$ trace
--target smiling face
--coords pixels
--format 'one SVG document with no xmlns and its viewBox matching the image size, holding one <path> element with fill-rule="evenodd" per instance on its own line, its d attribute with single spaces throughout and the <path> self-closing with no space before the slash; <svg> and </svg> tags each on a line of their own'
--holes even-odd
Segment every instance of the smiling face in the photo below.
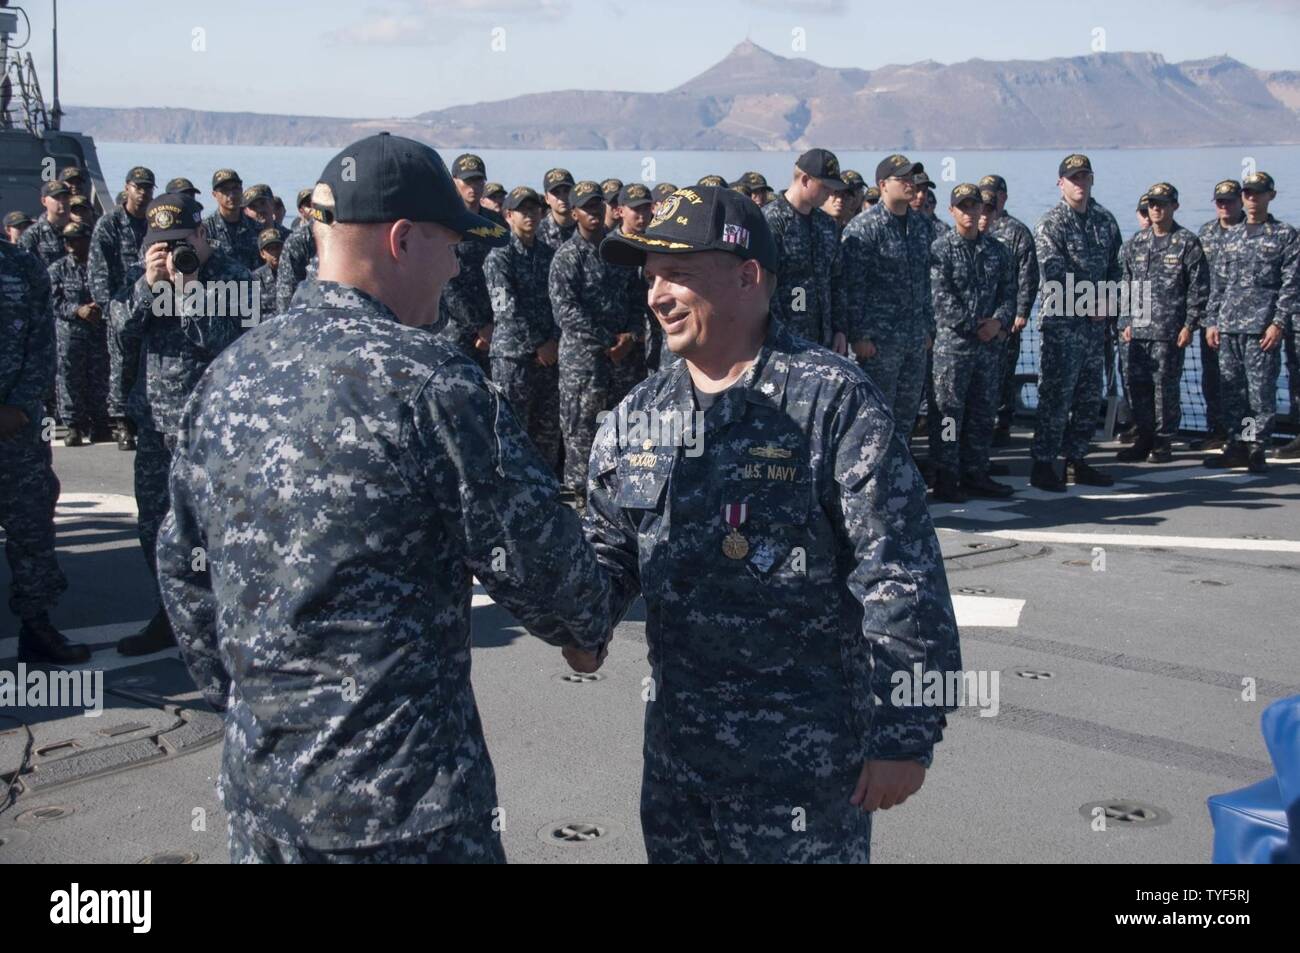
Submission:
<svg viewBox="0 0 1300 953">
<path fill-rule="evenodd" d="M 648 293 L 648 304 L 658 321 L 670 351 L 685 358 L 704 358 L 709 354 L 723 352 L 733 344 L 741 317 L 737 309 L 745 297 L 753 295 L 762 270 L 758 263 L 724 252 L 707 251 L 672 255 L 653 253 L 647 254 L 644 272 L 651 283 Z"/>
</svg>

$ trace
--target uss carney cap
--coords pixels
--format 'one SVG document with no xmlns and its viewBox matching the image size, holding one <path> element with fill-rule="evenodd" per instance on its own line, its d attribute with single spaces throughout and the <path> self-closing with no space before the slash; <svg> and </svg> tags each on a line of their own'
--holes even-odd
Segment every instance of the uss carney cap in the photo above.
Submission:
<svg viewBox="0 0 1300 953">
<path fill-rule="evenodd" d="M 631 183 L 622 187 L 618 195 L 617 205 L 633 208 L 641 207 L 654 201 L 650 191 L 643 183 Z"/>
<path fill-rule="evenodd" d="M 517 210 L 523 205 L 530 202 L 534 203 L 541 207 L 545 206 L 544 199 L 534 190 L 527 186 L 517 186 L 508 194 L 503 203 L 503 207 L 507 210 Z"/>
<path fill-rule="evenodd" d="M 1216 200 L 1240 196 L 1242 190 L 1241 185 L 1237 180 L 1223 180 L 1216 184 L 1212 197 Z"/>
<path fill-rule="evenodd" d="M 242 186 L 242 181 L 238 173 L 232 169 L 220 169 L 213 173 L 211 188 L 215 190 L 223 186 L 232 182 Z"/>
<path fill-rule="evenodd" d="M 1067 178 L 1081 172 L 1093 173 L 1089 158 L 1085 155 L 1079 154 L 1071 154 L 1063 159 L 1058 167 L 1058 178 Z"/>
<path fill-rule="evenodd" d="M 147 167 L 138 166 L 130 169 L 126 176 L 125 181 L 126 184 L 135 184 L 152 186 L 156 185 L 156 179 L 154 173 Z"/>
<path fill-rule="evenodd" d="M 746 259 L 756 259 L 766 270 L 775 272 L 778 265 L 778 254 L 772 234 L 761 209 L 751 200 L 727 187 L 696 186 L 678 189 L 663 201 L 644 234 L 635 235 L 618 232 L 606 237 L 600 247 L 601 256 L 611 263 L 636 266 L 643 265 L 647 253 L 681 254 L 705 251 L 724 251 Z"/>
<path fill-rule="evenodd" d="M 983 203 L 981 191 L 977 185 L 970 183 L 961 183 L 952 189 L 950 196 L 950 206 L 959 207 L 963 202 L 972 201 Z"/>
<path fill-rule="evenodd" d="M 475 178 L 486 178 L 485 162 L 478 156 L 471 154 L 462 154 L 455 159 L 452 166 L 453 177 L 463 180 L 469 180 Z"/>
<path fill-rule="evenodd" d="M 187 236 L 202 223 L 202 206 L 192 197 L 185 194 L 165 193 L 150 202 L 146 210 L 148 229 L 142 241 L 142 246 L 146 247 L 153 244 Z"/>
<path fill-rule="evenodd" d="M 1275 191 L 1275 184 L 1272 176 L 1265 172 L 1255 172 L 1250 175 L 1245 177 L 1242 183 L 1242 190 L 1248 192 L 1262 192 Z"/>
<path fill-rule="evenodd" d="M 1147 203 L 1174 204 L 1178 203 L 1178 190 L 1172 184 L 1165 182 L 1160 182 L 1151 186 L 1146 193 Z"/>
<path fill-rule="evenodd" d="M 796 168 L 817 179 L 834 191 L 840 191 L 849 187 L 841 178 L 838 160 L 834 153 L 824 149 L 815 148 L 807 151 L 796 160 Z"/>
<path fill-rule="evenodd" d="M 332 205 L 314 200 L 310 215 L 321 223 L 381 223 L 402 220 L 438 223 L 461 234 L 463 240 L 476 240 L 497 248 L 508 241 L 508 231 L 501 223 L 467 210 L 440 155 L 430 147 L 417 141 L 382 132 L 350 144 L 329 160 L 317 183 L 332 192 Z"/>
<path fill-rule="evenodd" d="M 575 184 L 572 174 L 566 169 L 557 167 L 550 170 L 544 175 L 543 186 L 544 191 L 548 192 L 560 187 L 567 187 L 572 188 Z"/>
<path fill-rule="evenodd" d="M 900 178 L 908 178 L 919 166 L 900 154 L 893 154 L 882 160 L 876 168 L 876 182 L 895 177 Z"/>
</svg>

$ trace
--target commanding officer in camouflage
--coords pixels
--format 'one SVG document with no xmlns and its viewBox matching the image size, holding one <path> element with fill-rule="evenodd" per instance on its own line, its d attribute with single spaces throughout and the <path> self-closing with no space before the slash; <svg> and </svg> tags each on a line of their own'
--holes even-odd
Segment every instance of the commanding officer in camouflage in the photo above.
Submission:
<svg viewBox="0 0 1300 953">
<path fill-rule="evenodd" d="M 23 233 L 33 224 L 33 220 L 23 211 L 12 211 L 5 214 L 4 219 L 5 238 L 9 243 L 17 245 Z"/>
<path fill-rule="evenodd" d="M 864 209 L 845 230 L 843 236 L 844 270 L 849 313 L 850 338 L 855 356 L 892 409 L 899 434 L 906 440 L 916 420 L 925 380 L 926 354 L 933 340 L 934 318 L 930 284 L 929 251 L 930 228 L 910 205 L 915 189 L 913 178 L 915 164 L 900 154 L 885 157 L 876 168 L 876 180 L 883 199 L 876 205 Z"/>
<path fill-rule="evenodd" d="M 543 181 L 543 192 L 549 209 L 538 229 L 537 236 L 555 251 L 575 233 L 576 225 L 570 200 L 571 190 L 575 183 L 569 171 L 562 168 L 551 168 L 545 175 Z"/>
<path fill-rule="evenodd" d="M 216 211 L 206 217 L 203 222 L 208 243 L 214 249 L 220 251 L 251 272 L 260 265 L 257 237 L 261 229 L 256 221 L 244 215 L 242 209 L 243 190 L 242 181 L 234 169 L 219 169 L 212 176 L 212 196 L 216 203 Z"/>
<path fill-rule="evenodd" d="M 54 513 L 61 486 L 53 471 L 51 448 L 42 438 L 45 397 L 53 383 L 55 364 L 55 330 L 50 308 L 49 273 L 36 256 L 7 243 L 0 243 L 0 525 L 6 536 L 5 550 L 11 577 L 10 609 L 21 621 L 18 637 L 18 661 L 75 664 L 89 660 L 89 647 L 71 644 L 51 625 L 47 612 L 68 585 L 55 557 Z"/>
<path fill-rule="evenodd" d="M 455 243 L 493 236 L 496 224 L 466 210 L 440 157 L 422 143 L 381 134 L 348 146 L 325 167 L 315 194 L 321 256 L 318 279 L 302 286 L 289 313 L 250 332 L 211 365 L 180 427 L 172 487 L 175 506 L 158 543 L 165 598 L 196 682 L 227 719 L 221 790 L 230 818 L 231 860 L 274 862 L 500 861 L 502 816 L 470 680 L 470 608 L 473 577 L 533 633 L 554 644 L 598 651 L 609 638 L 608 586 L 573 512 L 558 501 L 558 485 L 532 449 L 512 412 L 471 361 L 420 328 L 434 322 L 442 284 L 456 269 Z M 343 159 L 354 159 L 358 175 L 343 176 Z"/>
<path fill-rule="evenodd" d="M 929 433 L 931 457 L 937 467 L 935 497 L 944 502 L 964 503 L 969 495 L 994 498 L 1010 496 L 1013 488 L 990 479 L 988 468 L 1001 379 L 1002 337 L 1011 327 L 1016 300 L 1015 272 L 1001 243 L 989 235 L 980 233 L 978 224 L 983 202 L 978 185 L 963 183 L 951 190 L 950 210 L 955 226 L 935 240 L 931 247 L 931 283 L 937 329 L 933 348 L 936 414 Z"/>
<path fill-rule="evenodd" d="M 504 392 L 517 418 L 552 475 L 560 476 L 561 442 L 559 423 L 558 354 L 560 333 L 554 319 L 549 292 L 549 275 L 554 252 L 535 235 L 545 208 L 541 198 L 533 189 L 521 185 L 510 192 L 503 203 L 511 233 L 508 245 L 490 250 L 483 267 L 494 319 L 490 356 L 493 382 Z"/>
<path fill-rule="evenodd" d="M 643 285 L 635 270 L 607 263 L 599 254 L 600 241 L 605 237 L 603 201 L 598 183 L 586 179 L 572 187 L 571 200 L 577 231 L 554 255 L 549 275 L 549 292 L 556 322 L 560 329 L 559 359 L 560 423 L 564 444 L 564 485 L 579 502 L 585 497 L 587 463 L 597 427 L 597 414 L 612 407 L 613 365 L 627 357 L 635 345 L 635 335 L 627 329 L 634 314 L 639 321 L 644 305 Z M 690 201 L 690 189 L 682 189 L 665 203 L 677 214 L 677 204 Z"/>
<path fill-rule="evenodd" d="M 1039 268 L 1033 234 L 1025 224 L 1006 211 L 1008 192 L 1005 179 L 1001 175 L 991 174 L 981 178 L 978 184 L 982 192 L 982 198 L 993 198 L 996 203 L 988 213 L 988 233 L 1002 244 L 1015 275 L 1016 298 L 1013 322 L 1005 340 L 994 447 L 1008 439 L 1016 404 L 1015 372 L 1021 350 L 1021 335 L 1027 324 L 1039 286 Z M 992 191 L 992 196 L 983 196 L 985 190 Z"/>
<path fill-rule="evenodd" d="M 1118 296 L 1118 283 L 1122 277 L 1119 255 L 1122 240 L 1114 216 L 1091 197 L 1094 176 L 1088 156 L 1073 154 L 1063 159 L 1058 168 L 1058 184 L 1063 200 L 1042 216 L 1035 230 L 1037 256 L 1043 280 L 1039 316 L 1042 335 L 1037 419 L 1032 448 L 1031 484 L 1045 490 L 1062 493 L 1067 486 L 1055 470 L 1055 460 L 1065 451 L 1067 478 L 1072 470 L 1075 483 L 1110 487 L 1114 479 L 1084 462 L 1095 427 L 1102 394 L 1102 371 L 1106 320 L 1111 317 L 1108 298 Z"/>
<path fill-rule="evenodd" d="M 613 617 L 621 618 L 638 594 L 644 595 L 650 668 L 641 807 L 642 826 L 650 861 L 868 861 L 871 812 L 900 804 L 920 788 L 945 724 L 944 706 L 908 707 L 895 686 L 917 670 L 960 670 L 960 653 L 942 557 L 925 505 L 925 489 L 881 396 L 853 363 L 790 332 L 769 314 L 778 257 L 767 222 L 753 204 L 731 190 L 699 188 L 686 215 L 657 218 L 644 236 L 624 234 L 607 239 L 602 254 L 622 264 L 643 264 L 653 283 L 649 298 L 671 349 L 686 360 L 636 389 L 604 423 L 592 454 L 585 529 L 613 583 Z M 635 424 L 641 413 L 694 424 L 702 416 L 690 443 L 660 429 L 658 439 L 642 439 Z M 594 668 L 599 657 L 570 650 L 579 667 Z"/>
<path fill-rule="evenodd" d="M 169 509 L 168 477 L 185 403 L 207 365 L 247 327 L 258 323 L 251 272 L 206 241 L 206 224 L 199 204 L 189 196 L 164 194 L 148 205 L 143 263 L 133 268 L 128 307 L 114 313 L 124 322 L 118 333 L 140 342 L 140 369 L 128 400 L 128 411 L 137 425 L 135 484 L 140 542 L 151 574 L 156 578 L 155 547 L 160 524 Z M 141 632 L 118 641 L 118 651 L 125 655 L 143 655 L 176 643 L 162 607 Z"/>
<path fill-rule="evenodd" d="M 1222 449 L 1226 445 L 1228 434 L 1222 414 L 1219 369 L 1219 354 L 1217 349 L 1210 347 L 1206 339 L 1208 329 L 1203 325 L 1200 331 L 1201 389 L 1206 408 L 1207 438 L 1193 445 L 1193 449 L 1209 451 Z M 1221 181 L 1214 187 L 1213 198 L 1217 218 L 1207 222 L 1199 229 L 1198 236 L 1212 278 L 1218 251 L 1230 228 L 1245 220 L 1240 182 L 1231 179 Z"/>
<path fill-rule="evenodd" d="M 1276 194 L 1274 181 L 1268 173 L 1254 172 L 1242 182 L 1245 220 L 1227 230 L 1217 251 L 1210 299 L 1206 315 L 1208 344 L 1219 351 L 1220 380 L 1224 419 L 1230 438 L 1222 454 L 1206 458 L 1209 467 L 1248 467 L 1253 473 L 1266 470 L 1265 451 L 1274 428 L 1282 339 L 1288 325 L 1300 319 L 1300 239 L 1295 228 L 1270 217 L 1267 208 Z"/>
<path fill-rule="evenodd" d="M 127 271 L 139 262 L 143 237 L 147 229 L 146 208 L 152 199 L 155 182 L 154 172 L 145 167 L 133 167 L 126 176 L 122 203 L 116 205 L 96 224 L 92 237 L 88 268 L 93 296 L 103 315 L 110 318 L 114 300 L 127 288 Z M 116 330 L 123 322 L 110 320 L 106 328 L 109 362 L 109 384 L 108 413 L 114 422 L 119 450 L 128 451 L 136 448 L 134 428 L 126 413 L 126 399 L 133 386 L 138 367 L 138 340 L 121 338 Z"/>
<path fill-rule="evenodd" d="M 1124 247 L 1122 258 L 1123 276 L 1129 293 L 1129 306 L 1120 317 L 1122 348 L 1127 352 L 1125 384 L 1137 431 L 1133 445 L 1120 450 L 1116 458 L 1122 462 L 1169 462 L 1172 458 L 1172 441 L 1177 435 L 1181 418 L 1180 387 L 1185 350 L 1202 320 L 1210 288 L 1210 273 L 1198 239 L 1173 218 L 1179 205 L 1177 188 L 1162 181 L 1147 190 L 1150 228 L 1138 232 Z"/>
<path fill-rule="evenodd" d="M 93 299 L 88 272 L 88 259 L 91 231 L 84 223 L 72 222 L 64 227 L 63 233 L 67 254 L 50 267 L 51 305 L 55 323 L 58 349 L 57 385 L 59 417 L 67 427 L 65 446 L 74 447 L 94 438 L 95 434 L 106 435 L 109 430 L 107 411 L 108 379 L 108 358 L 104 312 Z"/>
<path fill-rule="evenodd" d="M 252 273 L 253 278 L 259 283 L 259 307 L 262 317 L 268 317 L 278 312 L 276 306 L 276 295 L 277 275 L 281 253 L 283 249 L 284 237 L 279 229 L 272 227 L 263 230 L 258 237 L 259 253 L 263 264 Z"/>
<path fill-rule="evenodd" d="M 490 246 L 480 241 L 467 241 L 457 247 L 458 272 L 448 280 L 443 289 L 440 310 L 446 322 L 436 331 L 438 338 L 476 361 L 486 375 L 489 371 L 489 351 L 493 328 L 493 310 L 484 276 L 483 264 Z M 496 213 L 482 212 L 480 202 L 485 181 L 485 166 L 480 156 L 464 154 L 457 157 L 451 167 L 454 183 L 467 209 L 473 214 L 483 217 L 496 224 L 499 231 L 494 240 L 504 238 L 508 232 L 504 223 Z"/>
<path fill-rule="evenodd" d="M 19 247 L 38 256 L 48 268 L 66 254 L 62 237 L 62 229 L 70 220 L 70 191 L 64 182 L 55 180 L 46 182 L 42 188 L 41 199 L 45 211 L 32 226 L 24 231 L 18 243 Z"/>
<path fill-rule="evenodd" d="M 761 209 L 779 250 L 777 287 L 771 313 L 786 324 L 789 330 L 840 354 L 847 353 L 848 311 L 839 231 L 834 220 L 820 208 L 830 192 L 842 192 L 848 187 L 840 177 L 837 156 L 825 149 L 812 149 L 798 157 L 789 188 Z"/>
</svg>

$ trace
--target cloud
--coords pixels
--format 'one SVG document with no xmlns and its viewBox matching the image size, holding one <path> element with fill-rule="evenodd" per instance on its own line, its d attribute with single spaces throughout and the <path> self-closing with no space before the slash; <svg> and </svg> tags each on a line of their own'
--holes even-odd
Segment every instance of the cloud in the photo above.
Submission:
<svg viewBox="0 0 1300 953">
<path fill-rule="evenodd" d="M 368 8 L 364 18 L 349 26 L 326 32 L 322 38 L 331 45 L 409 47 L 429 46 L 445 44 L 470 32 L 501 25 L 503 17 L 539 19 L 557 21 L 566 17 L 571 9 L 570 0 L 403 0 L 400 7 Z"/>
</svg>

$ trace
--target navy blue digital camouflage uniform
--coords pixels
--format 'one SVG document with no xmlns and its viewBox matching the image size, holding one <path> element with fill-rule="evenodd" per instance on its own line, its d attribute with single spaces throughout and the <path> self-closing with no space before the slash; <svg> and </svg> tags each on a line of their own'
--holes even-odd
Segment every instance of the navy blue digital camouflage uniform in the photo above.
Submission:
<svg viewBox="0 0 1300 953">
<path fill-rule="evenodd" d="M 259 290 L 259 304 L 260 314 L 263 318 L 273 316 L 277 311 L 275 304 L 276 299 L 277 269 L 272 269 L 270 264 L 265 262 L 252 272 L 252 278 L 258 282 Z"/>
<path fill-rule="evenodd" d="M 474 360 L 485 374 L 489 373 L 489 351 L 479 351 L 475 346 L 479 328 L 493 323 L 493 311 L 484 274 L 484 262 L 490 249 L 486 243 L 470 240 L 456 244 L 455 251 L 459 266 L 458 272 L 444 286 L 440 303 L 440 316 L 445 319 L 435 335 Z M 482 208 L 477 214 L 506 228 L 504 222 L 496 212 Z"/>
<path fill-rule="evenodd" d="M 316 248 L 310 218 L 297 223 L 282 247 L 277 275 L 274 311 L 278 314 L 286 312 L 300 283 L 308 278 L 310 272 L 314 278 L 314 265 L 316 258 Z"/>
<path fill-rule="evenodd" d="M 705 412 L 696 455 L 664 438 L 645 442 L 636 431 L 637 410 L 684 420 L 697 409 L 686 363 L 650 377 L 601 426 L 591 458 L 584 528 L 613 583 L 612 618 L 620 620 L 638 594 L 644 595 L 651 672 L 645 722 L 642 826 L 650 861 L 867 861 L 871 823 L 848 799 L 866 759 L 915 760 L 928 767 L 946 724 L 943 707 L 905 707 L 895 703 L 892 675 L 923 670 L 960 670 L 961 657 L 942 556 L 925 503 L 926 489 L 881 394 L 851 361 L 789 333 L 773 320 L 754 364 Z M 724 551 L 726 505 L 735 505 L 744 548 Z"/>
<path fill-rule="evenodd" d="M 122 337 L 118 329 L 124 326 L 124 316 L 119 313 L 117 319 L 112 318 L 114 310 L 120 312 L 129 296 L 128 270 L 142 260 L 141 245 L 149 225 L 143 214 L 138 218 L 129 214 L 123 206 L 116 206 L 96 223 L 92 235 L 88 265 L 92 294 L 107 322 L 106 339 L 109 358 L 109 386 L 107 411 L 110 417 L 125 418 L 127 397 L 133 387 L 139 363 L 139 342 L 135 339 Z"/>
<path fill-rule="evenodd" d="M 251 331 L 216 358 L 199 383 L 178 429 L 171 490 L 174 505 L 158 541 L 159 570 L 165 603 L 191 675 L 226 721 L 220 790 L 231 819 L 232 861 L 503 860 L 494 777 L 470 680 L 471 592 L 474 577 L 533 634 L 551 643 L 598 651 L 609 637 L 608 584 L 572 510 L 558 502 L 559 486 L 534 452 L 510 409 L 474 364 L 421 328 L 404 327 L 385 305 L 355 288 L 311 280 L 300 288 L 288 313 Z"/>
<path fill-rule="evenodd" d="M 37 256 L 47 268 L 51 266 L 65 255 L 66 251 L 61 232 L 62 226 L 56 227 L 51 224 L 46 215 L 42 213 L 34 223 L 23 232 L 19 239 L 18 247 Z"/>
<path fill-rule="evenodd" d="M 102 311 L 99 319 L 92 321 L 77 316 L 76 312 L 82 306 L 93 302 L 87 264 L 78 262 L 70 253 L 49 268 L 51 287 L 51 305 L 55 323 L 58 352 L 57 384 L 59 415 L 64 424 L 87 434 L 106 429 L 109 425 L 107 409 L 109 363 L 106 331 L 108 315 Z"/>
<path fill-rule="evenodd" d="M 202 219 L 206 241 L 212 247 L 225 253 L 225 255 L 251 272 L 262 263 L 258 246 L 258 236 L 263 229 L 257 222 L 240 212 L 235 222 L 227 222 L 217 210 Z"/>
<path fill-rule="evenodd" d="M 1206 428 L 1212 433 L 1226 431 L 1222 415 L 1221 389 L 1219 379 L 1219 351 L 1208 346 L 1205 336 L 1206 327 L 1203 323 L 1199 336 L 1199 353 L 1201 364 L 1201 388 L 1206 407 Z M 1210 274 L 1212 286 L 1216 256 L 1227 230 L 1221 226 L 1216 218 L 1207 222 L 1200 228 L 1198 235 Z M 1244 220 L 1245 214 L 1242 210 L 1239 220 Z"/>
<path fill-rule="evenodd" d="M 1041 217 L 1034 234 L 1041 276 L 1039 322 L 1042 334 L 1037 417 L 1031 455 L 1036 463 L 1051 463 L 1063 453 L 1067 460 L 1083 461 L 1097 425 L 1102 393 L 1106 324 L 1118 314 L 1097 321 L 1089 314 L 1078 314 L 1075 300 L 1066 301 L 1072 288 L 1076 298 L 1084 288 L 1093 288 L 1094 307 L 1083 306 L 1082 310 L 1101 313 L 1096 292 L 1106 290 L 1102 282 L 1118 282 L 1123 278 L 1119 256 L 1122 240 L 1114 215 L 1090 197 L 1084 213 L 1076 213 L 1063 199 Z"/>
<path fill-rule="evenodd" d="M 27 415 L 27 424 L 12 437 L 0 442 L 0 525 L 5 533 L 5 551 L 11 574 L 10 610 L 22 620 L 38 617 L 55 603 L 67 584 L 55 556 L 54 514 L 61 486 L 53 471 L 51 447 L 44 437 L 44 401 L 55 375 L 55 334 L 50 306 L 49 272 L 37 256 L 0 241 L 0 404 L 17 407 Z"/>
<path fill-rule="evenodd" d="M 615 406 L 612 397 L 612 362 L 607 352 L 614 344 L 616 335 L 626 330 L 630 313 L 641 314 L 641 299 L 633 283 L 640 281 L 635 269 L 609 263 L 600 258 L 599 247 L 603 234 L 590 242 L 577 230 L 554 255 L 549 274 L 549 292 L 555 320 L 561 331 L 559 350 L 559 389 L 560 423 L 564 446 L 564 484 L 579 496 L 585 491 L 588 455 L 596 432 L 598 414 Z"/>
<path fill-rule="evenodd" d="M 215 248 L 193 280 L 203 284 L 208 293 L 198 310 L 206 313 L 163 317 L 154 313 L 155 297 L 139 265 L 132 268 L 129 305 L 114 312 L 124 323 L 118 333 L 140 341 L 139 365 L 134 386 L 128 398 L 127 411 L 138 428 L 134 475 L 134 487 L 138 512 L 138 534 L 149 570 L 156 579 L 155 550 L 159 526 L 169 509 L 168 477 L 183 409 L 201 374 L 211 361 L 243 332 L 246 323 L 253 324 L 253 318 L 236 313 L 241 309 L 225 307 L 222 315 L 213 292 L 219 283 L 234 282 L 251 289 L 251 272 Z M 191 308 L 172 301 L 174 313 Z M 240 297 L 251 303 L 251 291 Z"/>
<path fill-rule="evenodd" d="M 493 380 L 506 396 L 519 421 L 551 473 L 558 477 L 562 448 L 559 421 L 559 365 L 543 366 L 537 361 L 537 350 L 548 341 L 559 341 L 560 333 L 554 319 L 549 292 L 549 274 L 554 252 L 549 246 L 535 238 L 530 248 L 512 233 L 506 246 L 490 250 L 483 267 L 495 323 L 490 349 Z"/>
<path fill-rule="evenodd" d="M 819 208 L 813 208 L 808 215 L 800 214 L 782 192 L 761 209 L 775 241 L 779 258 L 776 287 L 771 300 L 772 315 L 783 321 L 794 333 L 825 347 L 830 347 L 835 333 L 848 333 L 848 309 L 840 232 L 834 219 Z"/>
<path fill-rule="evenodd" d="M 999 398 L 1004 343 L 996 337 L 984 343 L 977 336 L 978 325 L 986 319 L 996 318 L 1005 332 L 1013 322 L 1016 299 L 1015 275 L 1002 244 L 988 234 L 978 234 L 974 241 L 965 240 L 956 229 L 950 229 L 931 245 L 931 284 L 937 329 L 933 347 L 936 414 L 929 433 L 931 456 L 938 468 L 955 479 L 986 478 Z M 947 418 L 953 422 L 952 440 L 944 439 L 948 433 Z"/>
<path fill-rule="evenodd" d="M 1039 287 L 1039 268 L 1033 234 L 1025 224 L 1004 211 L 989 227 L 988 234 L 999 241 L 1008 255 L 1009 263 L 1014 272 L 1016 287 L 1016 300 L 1013 317 L 1029 318 Z M 1017 388 L 1015 383 L 1016 369 L 1020 357 L 1022 331 L 1011 330 L 1005 338 L 997 426 L 1002 429 L 1010 426 L 1016 407 Z"/>
<path fill-rule="evenodd" d="M 1122 259 L 1123 279 L 1130 289 L 1129 306 L 1121 316 L 1120 329 L 1129 328 L 1132 340 L 1119 345 L 1127 354 L 1125 386 L 1140 442 L 1166 445 L 1177 436 L 1181 419 L 1181 383 L 1185 349 L 1177 346 L 1177 339 L 1183 328 L 1194 334 L 1202 321 L 1210 289 L 1210 272 L 1198 238 L 1175 221 L 1168 235 L 1159 237 L 1152 228 L 1141 230 L 1125 245 Z"/>
<path fill-rule="evenodd" d="M 1211 293 L 1205 319 L 1207 326 L 1217 327 L 1220 335 L 1219 361 L 1224 423 L 1232 441 L 1267 445 L 1274 429 L 1282 346 L 1264 352 L 1259 343 L 1270 323 L 1285 332 L 1300 315 L 1300 237 L 1294 227 L 1271 218 L 1255 227 L 1243 222 L 1228 229 L 1217 252 Z M 1253 420 L 1253 442 L 1247 430 L 1247 420 Z"/>
<path fill-rule="evenodd" d="M 536 237 L 556 251 L 574 234 L 577 228 L 576 221 L 562 227 L 555 219 L 549 210 L 544 215 L 536 230 Z"/>
<path fill-rule="evenodd" d="M 849 342 L 869 339 L 876 347 L 876 355 L 859 363 L 883 394 L 892 410 L 901 435 L 906 440 L 916 420 L 924 389 L 927 358 L 925 339 L 933 336 L 935 328 L 930 285 L 929 249 L 930 227 L 920 214 L 908 207 L 903 217 L 892 215 L 883 201 L 858 213 L 843 232 L 843 267 L 849 313 Z"/>
</svg>

